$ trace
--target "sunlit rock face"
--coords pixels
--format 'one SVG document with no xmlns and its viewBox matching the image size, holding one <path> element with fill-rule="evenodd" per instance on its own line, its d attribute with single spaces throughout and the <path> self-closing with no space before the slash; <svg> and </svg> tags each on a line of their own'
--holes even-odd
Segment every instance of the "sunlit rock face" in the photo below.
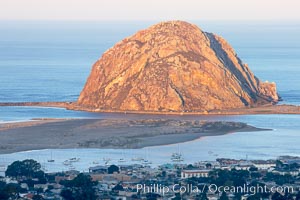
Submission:
<svg viewBox="0 0 300 200">
<path fill-rule="evenodd" d="M 204 32 L 195 25 L 181 21 L 170 21 L 157 24 L 145 30 L 141 30 L 134 35 L 124 39 L 105 52 L 99 60 L 94 64 L 90 75 L 81 93 L 77 103 L 79 107 L 92 109 L 107 110 L 131 111 L 192 112 L 204 112 L 217 109 L 221 110 L 235 108 L 240 108 L 248 106 L 255 106 L 278 101 L 275 83 L 262 82 L 250 71 L 249 67 L 240 60 L 231 46 L 222 38 L 212 33 Z"/>
</svg>

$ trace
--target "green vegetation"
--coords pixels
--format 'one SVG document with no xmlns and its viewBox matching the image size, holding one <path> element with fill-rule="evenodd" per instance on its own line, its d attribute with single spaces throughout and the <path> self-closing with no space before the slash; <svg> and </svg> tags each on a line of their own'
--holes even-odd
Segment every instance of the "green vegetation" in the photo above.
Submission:
<svg viewBox="0 0 300 200">
<path fill-rule="evenodd" d="M 87 175 L 80 173 L 77 177 L 72 180 L 63 182 L 62 184 L 66 187 L 64 188 L 66 189 L 62 190 L 61 195 L 65 200 L 93 200 L 97 199 L 97 196 L 96 196 L 94 187 L 97 183 L 93 181 L 89 175 Z"/>
<path fill-rule="evenodd" d="M 108 167 L 108 174 L 112 174 L 116 172 L 119 173 L 119 167 L 115 165 L 110 165 L 112 166 Z"/>
<path fill-rule="evenodd" d="M 250 178 L 250 174 L 249 171 L 245 170 L 236 170 L 234 169 L 230 171 L 226 170 L 216 170 L 211 172 L 209 182 L 217 185 L 218 186 L 240 186 L 246 184 L 248 179 Z"/>
<path fill-rule="evenodd" d="M 44 176 L 44 172 L 42 171 L 41 170 L 41 166 L 38 162 L 31 159 L 27 159 L 27 160 L 20 161 L 16 161 L 12 163 L 12 164 L 8 166 L 6 171 L 5 174 L 7 177 L 20 178 L 24 177 L 29 178 L 39 178 Z"/>
</svg>

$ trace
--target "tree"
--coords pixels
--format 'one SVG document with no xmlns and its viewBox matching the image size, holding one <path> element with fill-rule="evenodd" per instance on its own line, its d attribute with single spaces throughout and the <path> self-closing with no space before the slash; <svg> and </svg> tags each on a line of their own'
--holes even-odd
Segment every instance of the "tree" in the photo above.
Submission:
<svg viewBox="0 0 300 200">
<path fill-rule="evenodd" d="M 206 167 L 207 169 L 211 169 L 212 168 L 212 164 L 210 163 L 206 163 Z"/>
<path fill-rule="evenodd" d="M 32 198 L 32 200 L 44 200 L 44 198 L 40 195 L 34 195 Z"/>
<path fill-rule="evenodd" d="M 37 188 L 36 190 L 37 194 L 42 194 L 44 192 L 43 188 Z"/>
<path fill-rule="evenodd" d="M 249 169 L 250 172 L 258 171 L 258 168 L 257 167 L 251 166 Z"/>
<path fill-rule="evenodd" d="M 5 182 L 1 181 L 0 182 L 0 190 L 3 190 L 5 188 L 6 184 Z"/>
<path fill-rule="evenodd" d="M 199 199 L 202 200 L 208 200 L 207 193 L 205 192 L 203 192 L 200 197 Z"/>
<path fill-rule="evenodd" d="M 185 168 L 190 169 L 194 169 L 195 167 L 191 164 L 190 164 Z"/>
<path fill-rule="evenodd" d="M 111 189 L 114 191 L 123 191 L 124 189 L 122 185 L 121 184 L 117 184 L 114 188 Z"/>
<path fill-rule="evenodd" d="M 3 200 L 8 200 L 10 196 L 9 195 L 5 190 L 6 184 L 5 182 L 0 181 L 0 199 Z"/>
<path fill-rule="evenodd" d="M 119 173 L 119 167 L 115 165 L 112 165 L 108 167 L 108 174 L 113 174 L 115 172 Z"/>
<path fill-rule="evenodd" d="M 35 177 L 35 175 L 39 174 L 44 174 L 41 170 L 41 165 L 36 161 L 31 159 L 27 159 L 27 160 L 20 161 L 16 161 L 7 167 L 7 169 L 5 173 L 6 176 L 11 177 L 19 178 L 22 177 L 31 178 Z"/>
<path fill-rule="evenodd" d="M 182 198 L 180 194 L 181 193 L 175 193 L 175 197 L 171 199 L 174 200 L 181 200 Z"/>
<path fill-rule="evenodd" d="M 66 189 L 61 192 L 61 196 L 66 200 L 93 200 L 97 199 L 97 195 L 96 197 L 94 186 L 96 185 L 96 182 L 92 181 L 91 177 L 82 173 L 80 173 L 77 177 L 70 181 L 65 182 L 64 184 L 66 188 Z"/>
<path fill-rule="evenodd" d="M 249 200 L 256 200 L 261 199 L 261 195 L 257 193 L 253 195 L 251 195 L 246 199 Z"/>
<path fill-rule="evenodd" d="M 276 168 L 280 168 L 279 169 L 283 167 L 283 162 L 279 160 L 276 160 Z"/>
<path fill-rule="evenodd" d="M 240 193 L 236 193 L 234 199 L 235 200 L 241 200 L 242 196 L 242 194 Z"/>
<path fill-rule="evenodd" d="M 155 193 L 147 193 L 146 196 L 147 200 L 155 200 L 160 197 L 161 197 L 159 194 Z"/>
<path fill-rule="evenodd" d="M 3 191 L 11 197 L 13 197 L 13 199 L 17 198 L 19 195 L 20 190 L 20 186 L 18 184 L 10 183 L 8 184 L 7 184 L 3 190 Z"/>
<path fill-rule="evenodd" d="M 82 173 L 81 173 L 77 175 L 74 179 L 69 182 L 69 183 L 71 187 L 86 188 L 93 187 L 95 185 L 95 181 L 94 183 L 89 175 L 86 175 Z"/>
<path fill-rule="evenodd" d="M 294 200 L 293 195 L 287 191 L 286 190 L 284 197 L 285 200 Z"/>
<path fill-rule="evenodd" d="M 65 189 L 61 191 L 61 196 L 66 200 L 75 200 L 75 198 L 73 196 L 73 192 L 69 189 Z"/>
<path fill-rule="evenodd" d="M 297 163 L 293 163 L 291 164 L 290 164 L 288 168 L 290 169 L 288 170 L 295 170 L 299 169 L 299 164 Z"/>
<path fill-rule="evenodd" d="M 131 199 L 137 199 L 137 200 L 141 198 L 139 196 L 134 194 L 134 195 L 131 196 Z"/>
<path fill-rule="evenodd" d="M 300 200 L 300 191 L 299 191 L 296 196 L 296 200 Z"/>
<path fill-rule="evenodd" d="M 0 199 L 3 200 L 8 200 L 9 199 L 9 195 L 5 192 L 1 190 L 0 193 Z"/>
<path fill-rule="evenodd" d="M 272 200 L 284 200 L 284 198 L 280 193 L 276 192 L 272 195 Z"/>
<path fill-rule="evenodd" d="M 39 181 L 36 183 L 41 184 L 46 184 L 47 182 L 47 180 L 44 172 L 40 170 L 40 171 L 35 172 L 33 176 L 33 177 L 38 179 Z"/>
<path fill-rule="evenodd" d="M 220 199 L 221 200 L 229 200 L 227 196 L 226 192 L 222 192 Z"/>
<path fill-rule="evenodd" d="M 251 178 L 254 179 L 258 179 L 258 178 L 262 177 L 261 173 L 257 172 L 251 172 Z"/>
</svg>

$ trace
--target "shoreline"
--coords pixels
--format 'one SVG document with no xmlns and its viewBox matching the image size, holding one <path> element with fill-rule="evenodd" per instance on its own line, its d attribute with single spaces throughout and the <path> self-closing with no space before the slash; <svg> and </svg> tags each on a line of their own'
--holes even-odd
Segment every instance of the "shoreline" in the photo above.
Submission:
<svg viewBox="0 0 300 200">
<path fill-rule="evenodd" d="M 200 112 L 170 112 L 148 111 L 131 111 L 113 110 L 109 110 L 93 109 L 80 107 L 74 102 L 9 102 L 5 103 L 0 103 L 0 107 L 11 107 L 16 106 L 14 107 L 22 106 L 27 107 L 25 106 L 32 107 L 50 107 L 63 108 L 68 110 L 81 111 L 99 113 L 111 113 L 134 114 L 140 114 L 163 115 L 241 115 L 270 114 L 300 114 L 300 106 L 294 105 L 286 105 L 288 104 L 276 105 L 268 104 L 255 107 L 247 108 L 238 108 L 227 110 L 215 110 Z"/>
<path fill-rule="evenodd" d="M 155 146 L 167 145 L 192 141 L 204 137 L 217 136 L 237 132 L 267 131 L 271 129 L 261 129 L 239 122 L 231 122 L 217 121 L 213 122 L 194 120 L 147 119 L 135 120 L 105 119 L 44 119 L 44 120 L 6 124 L 0 124 L 0 154 L 5 154 L 17 152 L 33 150 L 53 149 L 87 148 L 110 149 L 138 149 L 146 147 Z"/>
</svg>

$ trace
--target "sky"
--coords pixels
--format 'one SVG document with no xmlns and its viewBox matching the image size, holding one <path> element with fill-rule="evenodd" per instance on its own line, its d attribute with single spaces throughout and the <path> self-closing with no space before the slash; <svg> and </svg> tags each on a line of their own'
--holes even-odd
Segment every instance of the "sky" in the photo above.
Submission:
<svg viewBox="0 0 300 200">
<path fill-rule="evenodd" d="M 296 0 L 0 0 L 0 20 L 300 20 L 300 1 Z"/>
</svg>

